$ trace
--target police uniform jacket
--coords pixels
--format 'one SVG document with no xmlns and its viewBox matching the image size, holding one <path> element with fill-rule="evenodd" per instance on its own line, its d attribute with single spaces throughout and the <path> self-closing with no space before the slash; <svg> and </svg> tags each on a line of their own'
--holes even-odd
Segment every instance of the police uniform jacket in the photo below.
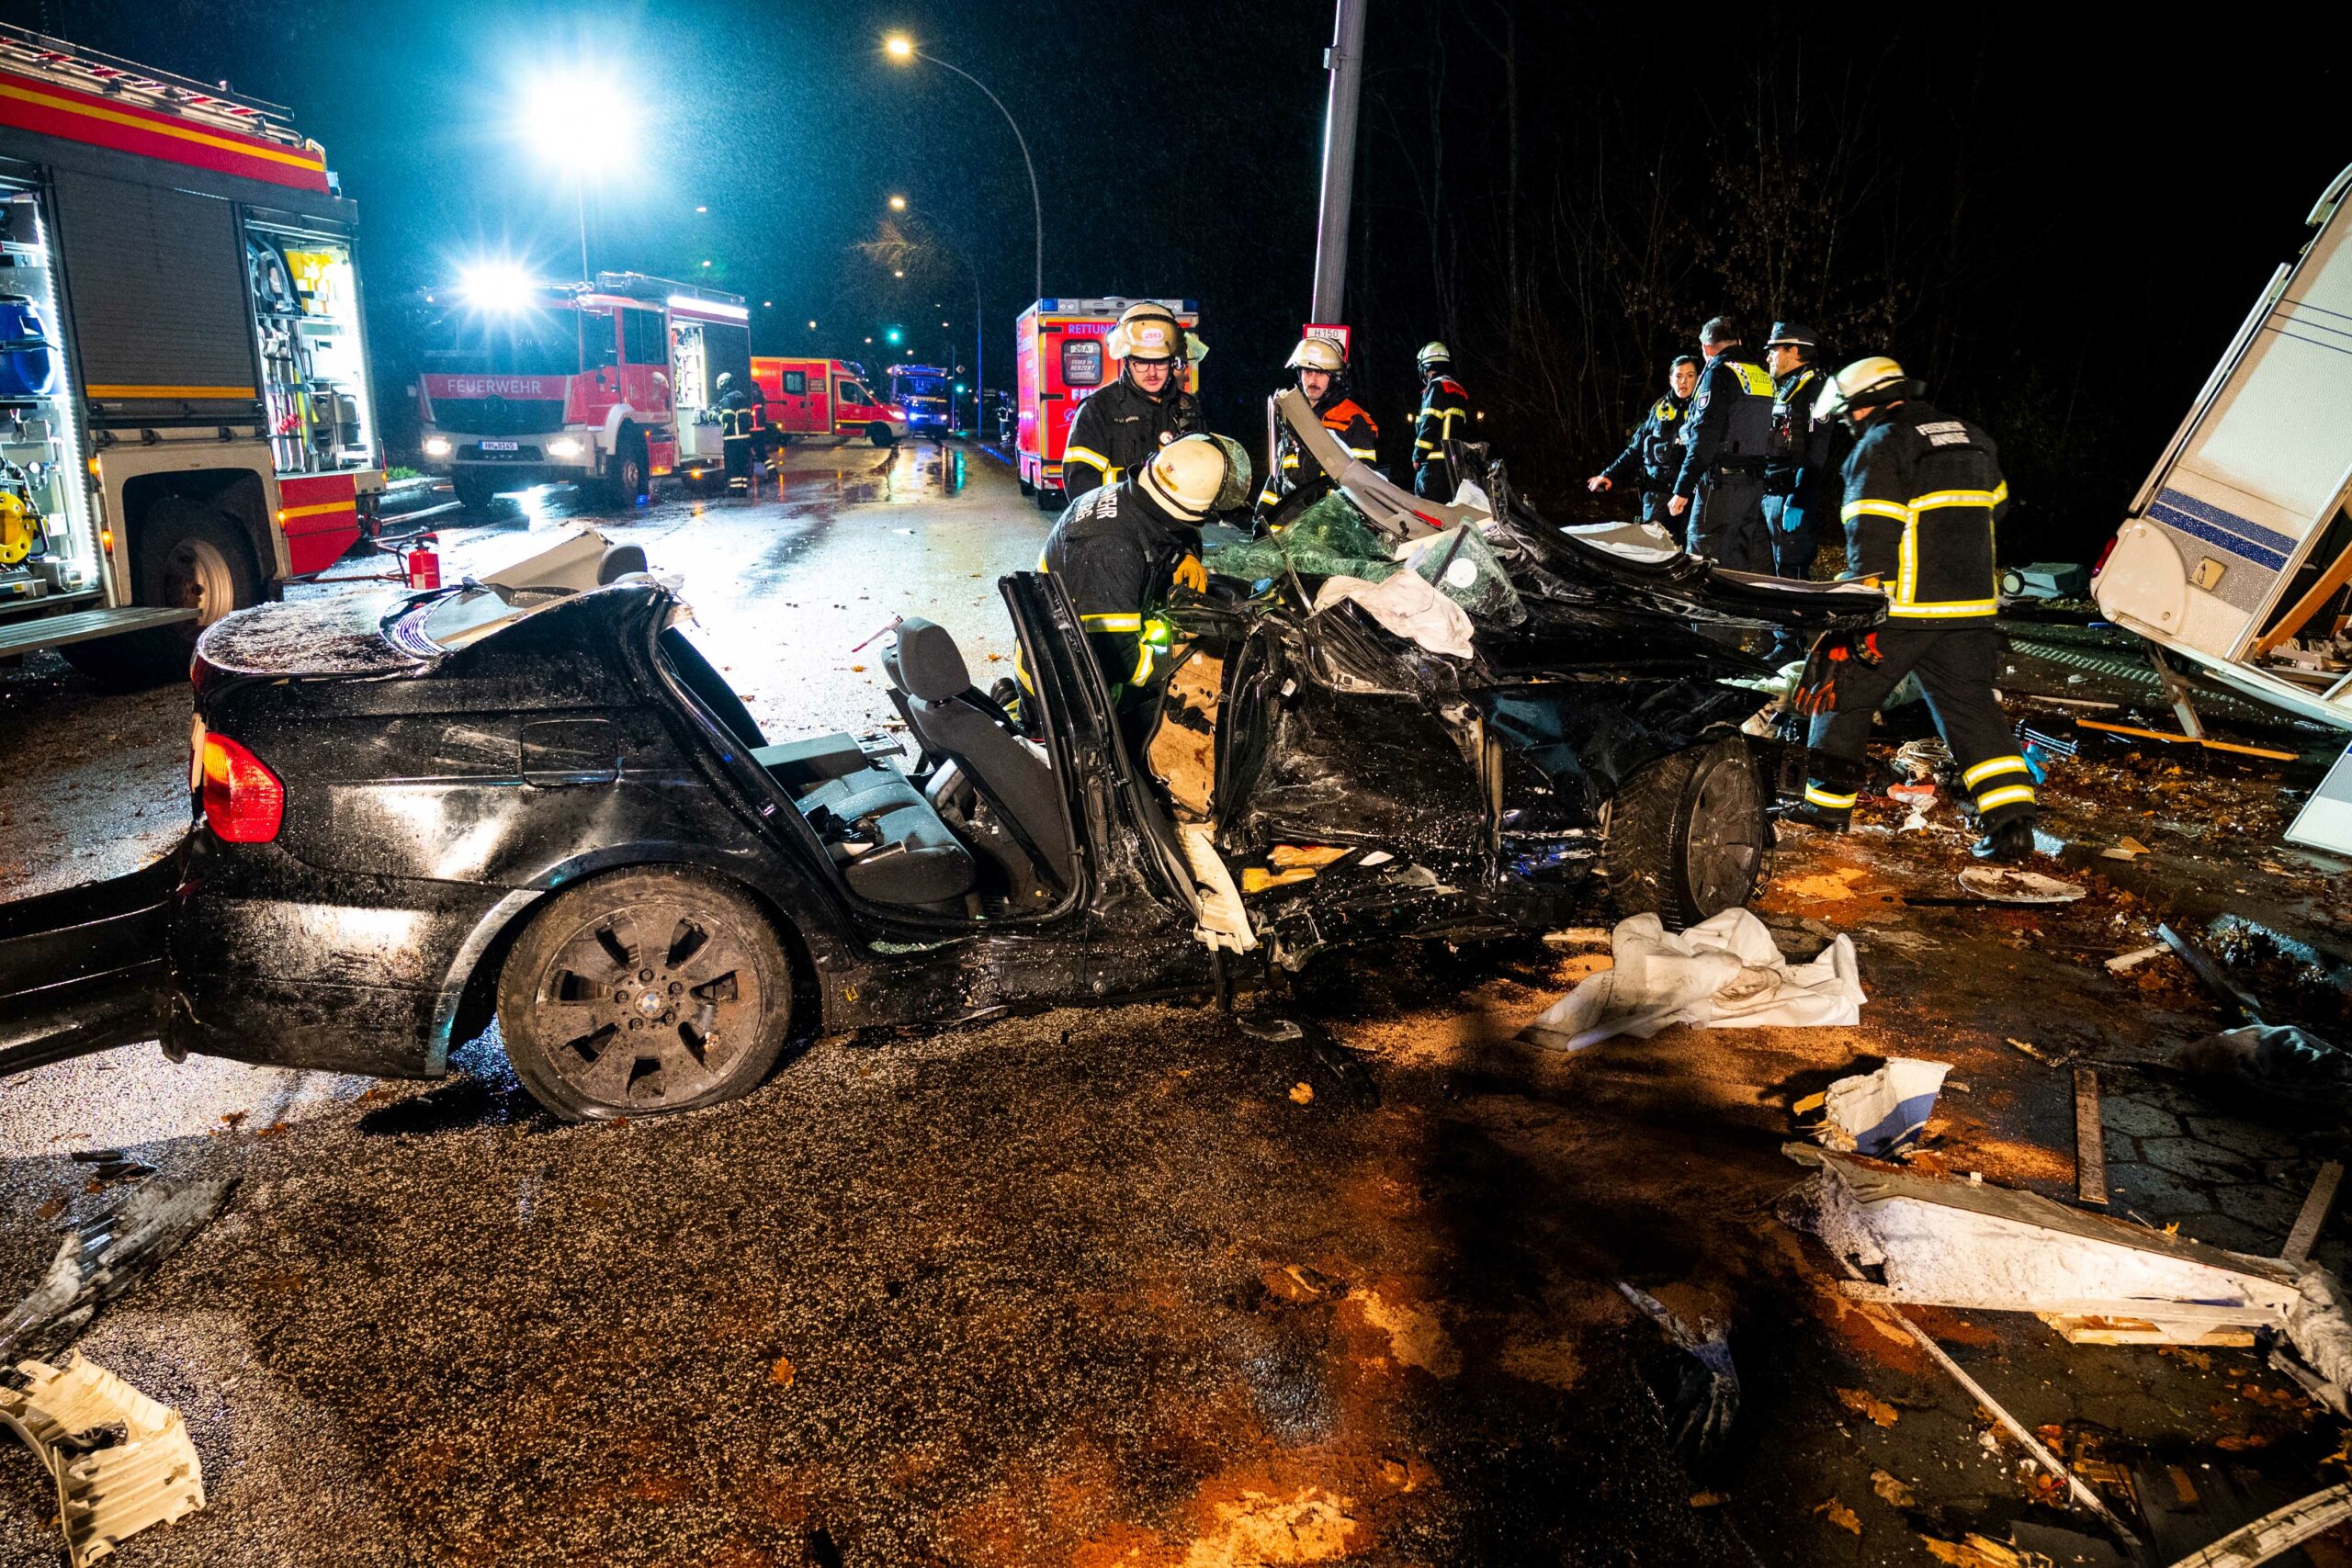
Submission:
<svg viewBox="0 0 2352 1568">
<path fill-rule="evenodd" d="M 1152 679 L 1157 650 L 1166 645 L 1165 633 L 1150 625 L 1177 581 L 1199 590 L 1206 580 L 1200 561 L 1201 534 L 1197 525 L 1171 517 L 1131 478 L 1090 491 L 1069 504 L 1047 536 L 1038 569 L 1057 578 L 1069 592 L 1107 682 L 1114 686 L 1142 684 Z"/>
<path fill-rule="evenodd" d="M 1072 500 L 1101 485 L 1116 483 L 1126 472 L 1148 460 L 1164 445 L 1205 429 L 1196 397 L 1181 389 L 1174 378 L 1162 396 L 1155 399 L 1124 378 L 1087 397 L 1071 425 L 1063 456 L 1063 491 Z"/>
<path fill-rule="evenodd" d="M 1441 375 L 1430 378 L 1425 385 L 1415 427 L 1414 464 L 1418 468 L 1441 456 L 1441 444 L 1449 439 L 1468 439 L 1471 416 L 1470 405 L 1464 389 L 1451 377 Z"/>
<path fill-rule="evenodd" d="M 1776 379 L 1770 452 L 1766 464 L 1767 488 L 1770 493 L 1791 496 L 1804 513 L 1825 522 L 1839 506 L 1842 490 L 1841 467 L 1849 444 L 1843 423 L 1834 418 L 1815 422 L 1812 414 L 1827 378 L 1817 366 L 1808 365 Z"/>
<path fill-rule="evenodd" d="M 1259 496 L 1259 506 L 1270 506 L 1293 491 L 1326 479 L 1320 466 L 1304 448 L 1287 422 L 1277 421 L 1276 463 Z M 1377 426 L 1364 409 L 1351 398 L 1327 392 L 1325 401 L 1316 410 L 1324 426 L 1351 456 L 1369 465 L 1377 465 Z"/>
<path fill-rule="evenodd" d="M 1674 482 L 1681 459 L 1679 438 L 1689 401 L 1668 393 L 1656 400 L 1623 451 L 1600 472 L 1613 486 L 1629 483 L 1638 476 L 1645 489 L 1664 490 Z"/>
<path fill-rule="evenodd" d="M 1701 480 L 1713 475 L 1719 468 L 1759 468 L 1768 453 L 1773 390 L 1771 377 L 1758 364 L 1740 356 L 1745 350 L 1736 347 L 1708 361 L 1696 386 L 1682 436 L 1684 449 L 1673 492 L 1685 498 L 1694 495 Z"/>
<path fill-rule="evenodd" d="M 1994 529 L 2009 499 L 1993 440 L 1978 428 L 1914 399 L 1873 417 L 1845 463 L 1842 515 L 1847 535 L 1849 576 L 1878 578 L 1889 595 L 1889 617 L 1919 626 L 1989 625 L 1997 610 Z"/>
</svg>

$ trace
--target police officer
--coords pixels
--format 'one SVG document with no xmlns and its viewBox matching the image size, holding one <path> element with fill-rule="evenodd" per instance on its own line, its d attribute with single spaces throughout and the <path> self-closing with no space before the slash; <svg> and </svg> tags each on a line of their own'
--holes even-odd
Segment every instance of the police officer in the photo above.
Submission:
<svg viewBox="0 0 2352 1568">
<path fill-rule="evenodd" d="M 1106 341 L 1106 350 L 1124 366 L 1118 381 L 1087 397 L 1071 424 L 1063 457 L 1062 479 L 1065 496 L 1073 501 L 1099 486 L 1114 483 L 1167 445 L 1204 428 L 1197 399 L 1182 385 L 1188 342 L 1184 329 L 1167 307 L 1148 300 L 1127 308 Z"/>
<path fill-rule="evenodd" d="M 1661 522 L 1681 459 L 1680 433 L 1702 366 L 1699 358 L 1685 354 L 1671 361 L 1668 392 L 1655 401 L 1623 452 L 1599 473 L 1587 480 L 1589 491 L 1598 493 L 1640 478 L 1642 522 Z"/>
<path fill-rule="evenodd" d="M 1062 579 L 1123 717 L 1147 710 L 1157 693 L 1159 655 L 1168 648 L 1167 627 L 1158 615 L 1175 583 L 1204 590 L 1206 577 L 1200 560 L 1202 522 L 1247 502 L 1250 461 L 1239 444 L 1223 435 L 1190 434 L 1172 442 L 1113 484 L 1097 487 L 1069 502 L 1049 532 L 1038 569 Z"/>
<path fill-rule="evenodd" d="M 1444 502 L 1452 502 L 1461 480 L 1443 444 L 1449 440 L 1468 439 L 1472 412 L 1464 389 L 1452 378 L 1450 351 L 1441 340 L 1423 344 L 1416 357 L 1423 386 L 1422 398 L 1415 425 L 1414 491 L 1417 495 Z"/>
<path fill-rule="evenodd" d="M 1792 579 L 1811 578 L 1823 525 L 1836 514 L 1840 502 L 1840 467 L 1846 445 L 1842 424 L 1835 419 L 1815 422 L 1812 414 L 1823 389 L 1825 376 L 1815 362 L 1820 340 L 1811 329 L 1789 322 L 1776 322 L 1765 346 L 1766 367 L 1773 378 L 1774 397 L 1765 474 L 1766 491 L 1763 507 L 1776 575 Z"/>
<path fill-rule="evenodd" d="M 1730 319 L 1717 316 L 1702 326 L 1700 344 L 1706 357 L 1682 434 L 1684 453 L 1668 508 L 1671 517 L 1687 518 L 1687 549 L 1733 570 L 1769 572 L 1770 555 L 1762 515 L 1763 468 L 1769 440 L 1772 382 L 1763 368 L 1746 356 L 1740 331 Z"/>
<path fill-rule="evenodd" d="M 1337 442 L 1353 457 L 1369 465 L 1377 464 L 1377 426 L 1371 417 L 1345 390 L 1345 361 L 1337 344 L 1327 339 L 1310 336 L 1301 339 L 1285 364 L 1296 373 L 1296 385 Z M 1260 523 L 1267 521 L 1285 496 L 1299 495 L 1290 511 L 1294 513 L 1333 488 L 1333 480 L 1304 448 L 1287 422 L 1276 420 L 1275 458 L 1256 504 Z"/>
<path fill-rule="evenodd" d="M 2012 860 L 2032 852 L 2037 802 L 2031 774 L 1993 691 L 1997 649 L 1995 527 L 2008 501 L 1994 443 L 1983 431 L 1928 405 L 1894 359 L 1878 355 L 1853 362 L 1828 380 L 1816 417 L 1841 419 L 1857 440 L 1842 471 L 1849 578 L 1875 579 L 1888 594 L 1887 620 L 1872 633 L 1826 633 L 1809 657 L 1794 701 L 1810 716 L 1810 774 L 1801 818 L 1840 831 L 1847 826 L 1868 767 L 1864 749 L 1874 712 L 1906 673 L 1917 673 L 1984 831 L 1972 850 L 1979 858 Z"/>
</svg>

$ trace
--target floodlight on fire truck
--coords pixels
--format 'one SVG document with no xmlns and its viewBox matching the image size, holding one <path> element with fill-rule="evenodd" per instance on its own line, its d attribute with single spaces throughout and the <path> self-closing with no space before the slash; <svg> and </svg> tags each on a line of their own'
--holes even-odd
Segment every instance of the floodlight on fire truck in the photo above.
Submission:
<svg viewBox="0 0 2352 1568">
<path fill-rule="evenodd" d="M 519 265 L 506 261 L 489 261 L 471 265 L 461 271 L 458 285 L 459 296 L 476 310 L 501 312 L 515 312 L 530 307 L 537 293 L 537 281 Z"/>
</svg>

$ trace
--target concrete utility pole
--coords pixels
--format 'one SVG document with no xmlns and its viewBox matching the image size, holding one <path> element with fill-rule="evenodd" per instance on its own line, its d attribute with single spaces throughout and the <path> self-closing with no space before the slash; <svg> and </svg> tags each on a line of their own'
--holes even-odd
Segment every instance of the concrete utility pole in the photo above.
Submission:
<svg viewBox="0 0 2352 1568">
<path fill-rule="evenodd" d="M 1325 55 L 1329 82 L 1311 320 L 1319 322 L 1337 322 L 1341 317 L 1355 147 L 1366 0 L 1338 0 L 1334 40 Z"/>
</svg>

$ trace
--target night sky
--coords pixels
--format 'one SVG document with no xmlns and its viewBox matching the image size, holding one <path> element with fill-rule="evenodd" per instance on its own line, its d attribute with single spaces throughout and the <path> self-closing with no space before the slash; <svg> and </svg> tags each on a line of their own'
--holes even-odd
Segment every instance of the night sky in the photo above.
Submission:
<svg viewBox="0 0 2352 1568">
<path fill-rule="evenodd" d="M 2134 12 L 2128 37 L 2063 17 L 2062 9 L 1566 7 L 1524 0 L 1372 1 L 1348 317 L 1358 332 L 1357 389 L 1402 452 L 1416 344 L 1443 334 L 1496 444 L 1536 497 L 1566 517 L 1702 320 L 1720 310 L 1810 320 L 1843 358 L 1889 350 L 2001 441 L 2019 506 L 2003 544 L 2009 558 L 2088 556 L 2100 545 L 2328 180 L 2351 158 L 2342 62 L 2252 35 L 2172 39 Z M 409 364 L 401 300 L 477 254 L 506 251 L 566 276 L 578 271 L 571 171 L 548 166 L 521 137 L 517 110 L 533 74 L 571 69 L 614 79 L 641 128 L 623 156 L 584 141 L 595 264 L 709 280 L 750 298 L 761 352 L 819 350 L 879 364 L 862 338 L 897 323 L 922 357 L 970 355 L 974 269 L 982 284 L 990 385 L 1009 385 L 1012 317 L 1032 295 L 1029 189 L 1011 132 L 980 93 L 936 67 L 888 63 L 878 40 L 893 26 L 989 83 L 1023 124 L 1044 186 L 1046 291 L 1181 295 L 1202 302 L 1211 422 L 1249 436 L 1308 303 L 1330 8 L 1325 4 L 519 5 L 490 1 L 288 6 L 251 0 L 6 0 L 0 17 L 289 105 L 357 201 L 379 397 L 395 412 Z M 906 195 L 917 254 L 903 283 L 854 247 L 877 236 L 890 193 Z"/>
</svg>

